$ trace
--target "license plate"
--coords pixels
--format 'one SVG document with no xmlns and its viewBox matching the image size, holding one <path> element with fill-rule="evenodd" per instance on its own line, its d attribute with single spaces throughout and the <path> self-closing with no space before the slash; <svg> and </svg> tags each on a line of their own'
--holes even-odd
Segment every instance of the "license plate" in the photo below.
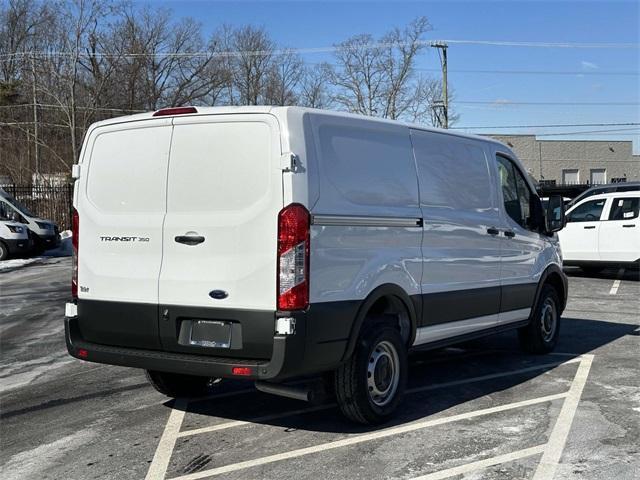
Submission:
<svg viewBox="0 0 640 480">
<path fill-rule="evenodd" d="M 231 343 L 231 324 L 226 322 L 202 320 L 192 320 L 191 332 L 189 342 L 190 345 L 207 347 L 224 348 L 229 348 Z"/>
</svg>

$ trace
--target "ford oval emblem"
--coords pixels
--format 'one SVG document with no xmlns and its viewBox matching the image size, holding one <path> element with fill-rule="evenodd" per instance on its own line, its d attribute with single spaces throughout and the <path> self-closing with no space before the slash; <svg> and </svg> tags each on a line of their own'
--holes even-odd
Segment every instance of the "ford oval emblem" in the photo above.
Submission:
<svg viewBox="0 0 640 480">
<path fill-rule="evenodd" d="M 211 298 L 219 300 L 224 299 L 228 297 L 228 293 L 226 291 L 222 290 L 214 290 L 209 293 L 209 295 Z"/>
</svg>

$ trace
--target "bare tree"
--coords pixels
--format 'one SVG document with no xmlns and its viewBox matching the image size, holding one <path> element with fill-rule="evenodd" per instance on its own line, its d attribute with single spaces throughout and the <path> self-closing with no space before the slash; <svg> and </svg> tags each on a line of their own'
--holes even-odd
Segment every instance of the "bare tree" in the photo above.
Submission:
<svg viewBox="0 0 640 480">
<path fill-rule="evenodd" d="M 263 103 L 264 96 L 268 76 L 273 67 L 273 56 L 274 44 L 264 29 L 251 26 L 244 26 L 232 32 L 231 39 L 231 50 L 236 54 L 229 57 L 230 69 L 233 80 L 233 87 L 230 100 L 231 104 L 254 105 Z"/>
<path fill-rule="evenodd" d="M 300 85 L 299 98 L 300 105 L 313 108 L 329 108 L 333 105 L 329 89 L 329 81 L 327 73 L 328 69 L 327 64 L 322 64 L 314 67 L 309 66 L 305 68 Z"/>
<path fill-rule="evenodd" d="M 367 34 L 355 36 L 340 44 L 335 54 L 336 65 L 325 67 L 327 77 L 333 88 L 333 101 L 339 106 L 351 112 L 394 119 L 403 119 L 411 121 L 429 121 L 433 123 L 435 119 L 432 106 L 439 83 L 435 80 L 415 75 L 415 65 L 418 56 L 427 46 L 421 37 L 432 28 L 426 17 L 418 17 L 403 29 L 396 28 L 377 40 Z"/>
</svg>

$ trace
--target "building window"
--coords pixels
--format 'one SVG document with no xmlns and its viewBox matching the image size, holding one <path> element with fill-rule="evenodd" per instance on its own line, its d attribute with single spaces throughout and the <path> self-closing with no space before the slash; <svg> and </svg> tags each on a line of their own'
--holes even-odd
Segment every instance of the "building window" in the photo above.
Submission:
<svg viewBox="0 0 640 480">
<path fill-rule="evenodd" d="M 577 169 L 563 169 L 562 172 L 562 178 L 563 184 L 578 184 L 579 182 L 579 170 Z"/>
<path fill-rule="evenodd" d="M 602 184 L 606 184 L 606 169 L 591 169 L 590 172 L 590 183 L 593 185 Z"/>
</svg>

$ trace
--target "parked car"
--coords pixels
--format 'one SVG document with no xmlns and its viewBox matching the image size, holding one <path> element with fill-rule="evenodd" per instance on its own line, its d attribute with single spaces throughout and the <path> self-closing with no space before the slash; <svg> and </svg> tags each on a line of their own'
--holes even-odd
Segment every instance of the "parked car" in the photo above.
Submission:
<svg viewBox="0 0 640 480">
<path fill-rule="evenodd" d="M 585 191 L 569 202 L 568 207 L 572 206 L 591 196 L 605 193 L 609 193 L 633 191 L 640 191 L 640 182 L 623 182 L 604 185 L 599 185 L 592 187 Z"/>
<path fill-rule="evenodd" d="M 30 243 L 27 229 L 25 226 L 2 217 L 0 212 L 0 261 L 7 259 L 12 256 L 22 255 L 28 252 L 30 248 Z"/>
<path fill-rule="evenodd" d="M 389 418 L 401 400 L 407 377 L 407 353 L 409 349 L 435 348 L 508 329 L 517 329 L 523 347 L 530 352 L 550 352 L 558 340 L 560 316 L 566 304 L 567 288 L 555 232 L 563 226 L 562 198 L 553 197 L 546 218 L 534 187 L 513 152 L 495 140 L 368 117 L 293 107 L 187 107 L 103 121 L 91 126 L 85 138 L 79 165 L 75 166 L 73 302 L 66 305 L 65 333 L 70 354 L 81 360 L 143 368 L 155 389 L 170 396 L 201 395 L 212 378 L 252 379 L 261 391 L 308 400 L 315 389 L 309 384 L 286 385 L 283 381 L 304 375 L 327 373 L 343 414 L 358 423 L 379 423 Z"/>
<path fill-rule="evenodd" d="M 559 235 L 565 265 L 578 266 L 591 273 L 596 273 L 606 267 L 619 266 L 640 266 L 640 222 L 639 218 L 640 202 L 640 191 L 630 192 L 608 193 L 589 196 L 569 209 L 566 214 L 567 224 Z"/>
<path fill-rule="evenodd" d="M 6 217 L 14 221 L 25 225 L 32 239 L 33 249 L 38 252 L 58 247 L 60 243 L 59 228 L 53 221 L 40 218 L 36 216 L 26 207 L 14 198 L 11 194 L 0 188 L 0 211 Z"/>
</svg>

